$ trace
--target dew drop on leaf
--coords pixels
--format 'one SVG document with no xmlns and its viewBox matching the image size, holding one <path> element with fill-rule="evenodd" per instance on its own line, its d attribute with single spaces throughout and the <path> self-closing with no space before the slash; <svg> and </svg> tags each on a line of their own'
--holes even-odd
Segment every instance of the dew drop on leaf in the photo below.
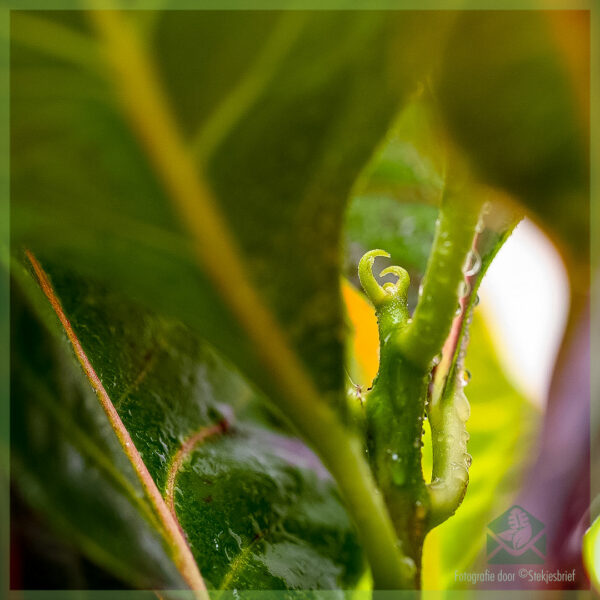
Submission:
<svg viewBox="0 0 600 600">
<path fill-rule="evenodd" d="M 465 268 L 463 272 L 465 276 L 472 276 L 476 275 L 479 271 L 481 267 L 481 258 L 476 250 L 471 250 L 468 255 Z"/>
<path fill-rule="evenodd" d="M 470 371 L 464 369 L 461 375 L 461 383 L 463 387 L 467 385 L 470 381 L 471 379 L 471 375 Z"/>
<path fill-rule="evenodd" d="M 459 290 L 459 297 L 463 298 L 468 296 L 470 292 L 470 285 L 467 281 L 463 281 L 460 283 Z"/>
<path fill-rule="evenodd" d="M 455 404 L 455 408 L 458 416 L 464 423 L 468 420 L 470 416 L 470 406 L 468 401 L 464 394 L 457 394 Z"/>
</svg>

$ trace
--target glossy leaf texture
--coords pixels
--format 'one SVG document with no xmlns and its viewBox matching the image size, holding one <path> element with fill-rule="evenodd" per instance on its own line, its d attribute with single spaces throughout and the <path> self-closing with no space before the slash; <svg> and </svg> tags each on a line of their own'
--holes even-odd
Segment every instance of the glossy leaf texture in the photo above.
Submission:
<svg viewBox="0 0 600 600">
<path fill-rule="evenodd" d="M 77 336 L 162 493 L 167 495 L 169 473 L 174 473 L 174 507 L 208 586 L 217 589 L 330 589 L 352 587 L 364 569 L 364 561 L 350 522 L 333 482 L 314 454 L 300 441 L 265 426 L 266 419 L 255 418 L 263 411 L 252 388 L 182 324 L 157 316 L 98 284 L 91 284 L 61 268 L 52 268 L 53 284 Z M 185 588 L 161 543 L 160 533 L 127 462 L 69 346 L 28 273 L 21 273 L 27 296 L 14 284 L 14 327 L 21 339 L 13 342 L 13 402 L 14 470 L 31 495 L 30 501 L 58 524 L 68 523 L 67 530 L 92 558 L 131 584 L 144 587 Z M 191 436 L 225 419 L 228 427 L 190 448 L 179 468 L 174 470 L 175 455 Z"/>
</svg>

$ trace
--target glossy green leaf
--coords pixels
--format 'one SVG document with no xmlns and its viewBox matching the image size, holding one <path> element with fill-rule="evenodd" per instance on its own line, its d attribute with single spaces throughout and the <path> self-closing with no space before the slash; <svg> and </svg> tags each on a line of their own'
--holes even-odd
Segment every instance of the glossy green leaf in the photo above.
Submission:
<svg viewBox="0 0 600 600">
<path fill-rule="evenodd" d="M 185 584 L 169 557 L 140 485 L 101 409 L 91 387 L 81 371 L 51 309 L 30 275 L 18 266 L 11 293 L 11 477 L 21 496 L 47 519 L 57 535 L 76 544 L 87 557 L 129 584 L 144 588 L 183 588 Z"/>
<path fill-rule="evenodd" d="M 276 589 L 352 587 L 365 565 L 350 522 L 330 477 L 310 450 L 296 439 L 276 433 L 249 416 L 247 405 L 257 401 L 255 392 L 184 326 L 146 311 L 99 285 L 88 284 L 61 268 L 51 269 L 53 284 L 76 334 L 162 493 L 166 495 L 167 481 L 176 454 L 190 436 L 226 418 L 229 427 L 194 447 L 178 469 L 174 480 L 175 510 L 209 588 Z M 124 456 L 72 352 L 40 296 L 22 274 L 37 313 L 17 298 L 14 303 L 14 327 L 22 341 L 13 343 L 13 391 L 15 451 L 13 455 L 15 473 L 35 505 L 60 523 L 69 522 L 68 533 L 84 539 L 83 550 L 127 582 L 145 587 L 184 587 L 160 542 L 159 529 Z M 50 328 L 40 325 L 40 311 Z"/>
</svg>

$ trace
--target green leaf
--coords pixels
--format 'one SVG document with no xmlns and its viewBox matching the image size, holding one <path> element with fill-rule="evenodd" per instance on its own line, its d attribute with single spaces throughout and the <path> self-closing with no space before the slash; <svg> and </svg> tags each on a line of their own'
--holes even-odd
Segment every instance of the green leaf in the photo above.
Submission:
<svg viewBox="0 0 600 600">
<path fill-rule="evenodd" d="M 594 520 L 594 521 L 589 529 L 585 533 L 583 544 L 583 560 L 590 578 L 597 591 L 600 590 L 600 516 Z"/>
<path fill-rule="evenodd" d="M 363 174 L 362 182 L 358 189 L 359 195 L 382 196 L 394 198 L 402 202 L 438 205 L 443 191 L 446 159 L 446 149 L 443 142 L 444 136 L 440 121 L 439 108 L 422 88 L 419 94 L 404 108 L 397 122 L 386 138 L 385 145 Z"/>
<path fill-rule="evenodd" d="M 103 286 L 86 282 L 63 268 L 50 269 L 54 288 L 83 348 L 104 385 L 158 487 L 166 498 L 169 473 L 174 473 L 175 510 L 209 588 L 275 589 L 351 587 L 364 568 L 363 558 L 348 517 L 333 482 L 314 455 L 300 441 L 271 431 L 248 416 L 247 403 L 256 403 L 256 393 L 183 325 L 146 311 Z M 58 525 L 68 522 L 68 528 L 90 556 L 133 585 L 179 588 L 184 587 L 160 539 L 160 530 L 132 472 L 70 348 L 56 327 L 56 317 L 44 310 L 40 290 L 29 289 L 30 303 L 14 298 L 13 329 L 19 333 L 13 344 L 13 401 L 14 469 L 18 480 L 39 509 L 49 513 Z M 175 457 L 190 437 L 223 419 L 226 414 L 230 426 L 191 448 L 174 472 Z M 40 325 L 39 312 L 50 327 Z M 36 314 L 27 305 L 39 305 Z M 24 273 L 20 279 L 31 289 Z"/>
<path fill-rule="evenodd" d="M 47 518 L 57 535 L 73 542 L 92 560 L 132 585 L 144 588 L 183 588 L 185 584 L 170 558 L 138 481 L 103 413 L 93 391 L 75 360 L 72 351 L 59 330 L 58 323 L 47 302 L 29 275 L 17 265 L 11 291 L 11 479 L 23 498 Z"/>
<path fill-rule="evenodd" d="M 589 17 L 584 13 L 558 13 L 554 15 L 541 11 L 463 11 L 458 17 L 447 45 L 436 86 L 438 98 L 452 135 L 466 152 L 478 175 L 485 183 L 504 188 L 537 214 L 547 227 L 582 260 L 588 260 L 589 228 L 589 159 L 588 155 L 589 107 L 589 70 L 585 66 L 589 57 Z"/>
<path fill-rule="evenodd" d="M 251 278 L 323 394 L 341 389 L 343 379 L 340 304 L 337 286 L 336 249 L 344 203 L 355 178 L 388 127 L 410 82 L 400 70 L 391 70 L 390 50 L 408 24 L 380 13 L 358 14 L 206 13 L 166 12 L 156 21 L 153 50 L 168 100 L 178 119 L 182 137 L 190 143 L 222 116 L 220 104 L 240 95 L 238 111 L 207 158 L 207 177 Z M 183 233 L 159 179 L 116 102 L 111 82 L 101 69 L 86 69 L 33 47 L 35 40 L 27 44 L 28 13 L 18 13 L 13 20 L 12 71 L 12 218 L 14 243 L 28 243 L 37 252 L 114 285 L 164 313 L 173 314 L 193 326 L 270 392 L 274 381 L 258 361 L 249 339 L 196 262 L 188 235 Z M 297 29 L 295 41 L 280 49 L 265 75 L 263 54 L 281 27 Z M 246 78 L 261 79 L 253 94 L 237 94 Z M 91 35 L 87 44 L 100 55 L 97 41 Z M 211 261 L 220 264 L 217 248 Z"/>
<path fill-rule="evenodd" d="M 381 12 L 205 13 L 163 12 L 151 23 L 136 12 L 97 11 L 88 14 L 92 27 L 77 29 L 77 49 L 40 41 L 31 18 L 42 19 L 41 13 L 16 13 L 11 46 L 12 210 L 13 244 L 29 246 L 43 263 L 52 262 L 104 283 L 164 315 L 178 317 L 208 341 L 283 409 L 302 435 L 316 448 L 339 484 L 361 534 L 377 584 L 386 588 L 401 587 L 399 558 L 391 524 L 367 466 L 359 441 L 348 434 L 334 409 L 344 407 L 343 336 L 338 250 L 344 206 L 356 179 L 389 128 L 418 75 L 414 56 L 420 65 L 429 60 L 446 17 L 437 16 L 423 28 L 424 15 Z M 57 42 L 74 37 L 57 35 L 69 23 L 53 15 Z M 401 50 L 414 39 L 414 53 L 405 57 Z M 82 45 L 88 60 L 79 59 Z"/>
</svg>

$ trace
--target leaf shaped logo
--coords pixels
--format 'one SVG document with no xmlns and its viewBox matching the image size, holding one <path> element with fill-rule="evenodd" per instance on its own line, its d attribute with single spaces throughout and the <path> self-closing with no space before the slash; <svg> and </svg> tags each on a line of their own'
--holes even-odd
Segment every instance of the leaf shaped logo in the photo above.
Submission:
<svg viewBox="0 0 600 600">
<path fill-rule="evenodd" d="M 515 507 L 510 511 L 508 519 L 509 529 L 506 530 L 498 534 L 501 539 L 508 541 L 510 541 L 514 549 L 517 550 L 525 546 L 531 539 L 533 534 L 531 525 L 527 514 L 522 509 Z"/>
</svg>

